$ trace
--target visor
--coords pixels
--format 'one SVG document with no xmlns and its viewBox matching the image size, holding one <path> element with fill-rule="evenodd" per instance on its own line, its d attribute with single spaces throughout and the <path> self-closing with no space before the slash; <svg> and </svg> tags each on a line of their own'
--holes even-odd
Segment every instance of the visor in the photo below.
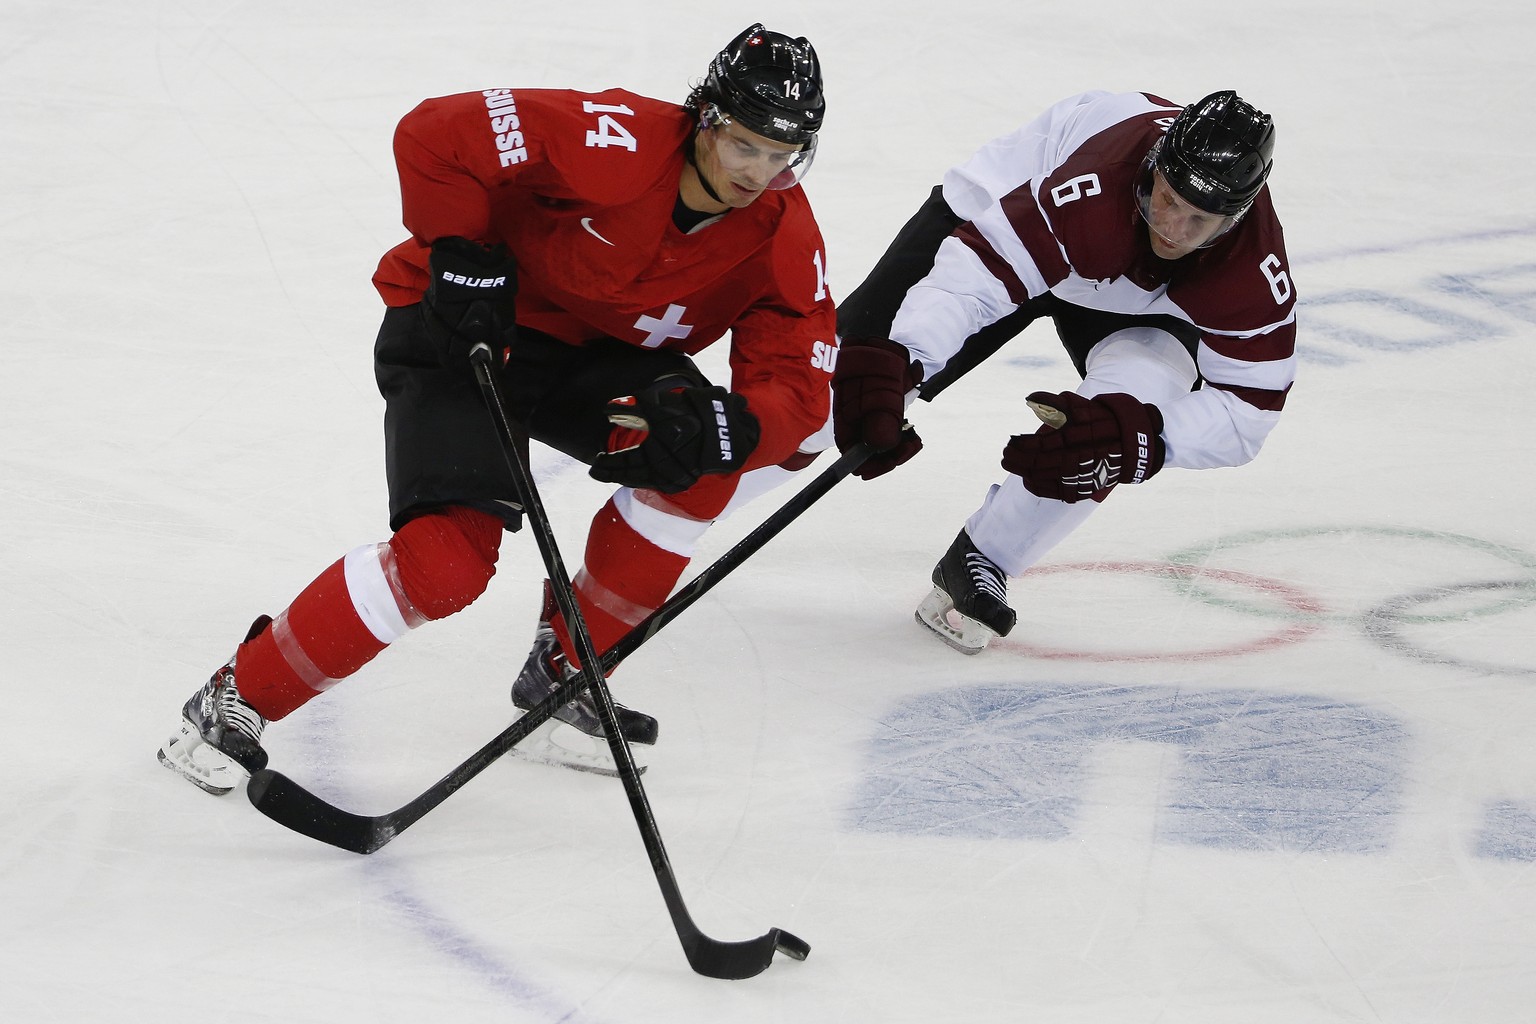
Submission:
<svg viewBox="0 0 1536 1024">
<path fill-rule="evenodd" d="M 1137 176 L 1135 190 L 1138 209 L 1151 230 L 1170 246 L 1191 251 L 1206 248 L 1216 243 L 1240 221 L 1244 214 L 1228 215 L 1217 214 L 1202 209 L 1180 195 L 1156 167 L 1158 147 L 1154 146 L 1147 155 Z"/>
<path fill-rule="evenodd" d="M 785 190 L 798 185 L 804 178 L 814 160 L 818 143 L 815 134 L 798 150 L 788 151 L 771 144 L 776 141 L 757 133 L 712 103 L 703 108 L 700 115 L 700 130 L 711 131 L 717 158 L 723 167 L 732 172 L 750 171 L 759 177 L 768 177 L 766 188 L 770 190 Z M 733 125 L 739 130 L 753 133 L 753 139 L 747 139 L 726 131 Z"/>
</svg>

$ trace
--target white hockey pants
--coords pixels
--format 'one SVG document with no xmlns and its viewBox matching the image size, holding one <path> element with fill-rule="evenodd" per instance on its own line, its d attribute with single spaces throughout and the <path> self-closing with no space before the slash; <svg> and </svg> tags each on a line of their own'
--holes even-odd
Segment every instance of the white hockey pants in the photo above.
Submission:
<svg viewBox="0 0 1536 1024">
<path fill-rule="evenodd" d="M 1036 496 L 1025 487 L 1021 478 L 1010 473 L 1004 480 L 991 486 L 980 508 L 967 520 L 966 530 L 975 546 L 1010 576 L 1020 576 L 1083 523 L 1100 504 L 1090 500 L 1071 503 Z M 1118 391 L 1155 405 L 1167 403 L 1189 392 L 1199 377 L 1195 362 L 1185 347 L 1169 333 L 1155 328 L 1132 328 L 1109 335 L 1091 350 L 1086 360 L 1087 375 L 1076 391 L 1086 398 Z"/>
</svg>

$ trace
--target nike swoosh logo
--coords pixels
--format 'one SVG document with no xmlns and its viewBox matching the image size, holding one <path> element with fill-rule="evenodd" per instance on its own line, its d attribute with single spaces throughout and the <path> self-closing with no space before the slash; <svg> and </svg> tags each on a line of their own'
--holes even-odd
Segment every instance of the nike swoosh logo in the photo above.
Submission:
<svg viewBox="0 0 1536 1024">
<path fill-rule="evenodd" d="M 608 245 L 612 246 L 615 244 L 605 238 L 594 229 L 591 223 L 592 217 L 583 217 L 580 221 L 581 227 L 594 237 Z"/>
</svg>

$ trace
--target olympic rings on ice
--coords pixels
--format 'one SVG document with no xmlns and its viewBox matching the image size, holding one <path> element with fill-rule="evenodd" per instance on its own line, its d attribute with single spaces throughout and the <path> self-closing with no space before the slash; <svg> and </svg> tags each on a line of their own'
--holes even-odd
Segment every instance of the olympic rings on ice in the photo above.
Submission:
<svg viewBox="0 0 1536 1024">
<path fill-rule="evenodd" d="M 1021 629 L 997 645 L 1037 659 L 1103 662 L 1190 661 L 1249 654 L 1302 640 L 1330 624 L 1354 628 L 1387 651 L 1422 662 L 1505 676 L 1536 676 L 1536 666 L 1466 654 L 1467 645 L 1480 642 L 1471 621 L 1536 607 L 1536 554 L 1462 534 L 1422 529 L 1357 525 L 1249 531 L 1220 536 L 1209 543 L 1173 552 L 1166 562 L 1111 562 L 1044 565 L 1031 568 L 1025 579 L 1076 572 L 1131 574 L 1165 580 L 1184 595 L 1210 607 L 1278 623 L 1274 629 L 1252 639 L 1177 650 L 1152 649 L 1117 651 L 1036 642 L 1042 633 Z M 1252 571 L 1258 566 L 1282 566 L 1285 579 Z M 1414 575 L 1421 581 L 1405 591 L 1390 592 Z M 1219 567 L 1217 561 L 1240 560 L 1244 569 Z M 1311 575 L 1319 578 L 1305 589 L 1295 579 Z M 1481 568 L 1489 572 L 1487 578 L 1466 579 Z"/>
<path fill-rule="evenodd" d="M 1408 639 L 1402 628 L 1405 624 L 1446 621 L 1442 618 L 1409 615 L 1410 609 L 1471 594 L 1510 592 L 1519 595 L 1518 599 L 1501 603 L 1501 607 L 1527 606 L 1536 601 L 1536 580 L 1489 580 L 1434 587 L 1415 593 L 1392 598 L 1373 609 L 1364 616 L 1363 627 L 1367 635 L 1384 647 L 1418 661 L 1449 665 L 1489 674 L 1523 676 L 1536 676 L 1536 666 L 1510 665 L 1457 656 Z"/>
<path fill-rule="evenodd" d="M 1229 556 L 1239 549 L 1286 541 L 1342 540 L 1352 545 L 1374 540 L 1393 544 L 1394 568 L 1414 570 L 1415 562 L 1402 548 L 1403 541 L 1444 545 L 1457 566 L 1468 556 L 1481 555 L 1515 568 L 1525 577 L 1536 581 L 1536 555 L 1476 538 L 1448 532 L 1395 527 L 1351 526 L 1251 531 L 1222 536 L 1203 546 L 1177 551 L 1167 557 L 1172 564 L 1205 565 L 1215 556 Z M 1436 615 L 1406 613 L 1402 621 L 1439 622 L 1497 613 L 1536 603 L 1536 592 L 1526 592 L 1515 597 Z M 1267 618 L 1282 615 L 1310 614 L 1244 602 L 1235 602 L 1198 585 L 1193 577 L 1179 587 L 1187 594 L 1212 605 Z M 1354 612 L 1317 612 L 1332 621 L 1355 622 L 1361 617 Z"/>
<path fill-rule="evenodd" d="M 1256 639 L 1224 645 L 1178 651 L 1093 651 L 1053 648 L 1025 640 L 1018 634 L 1000 643 L 1036 658 L 1106 662 L 1136 662 L 1174 660 L 1201 660 L 1249 654 L 1302 640 L 1321 627 L 1323 607 L 1319 602 L 1289 584 L 1247 573 L 1180 564 L 1149 562 L 1097 562 L 1093 563 L 1042 565 L 1031 569 L 1025 577 L 1036 577 L 1071 572 L 1101 572 L 1144 575 L 1187 582 L 1197 579 L 1205 579 L 1263 593 L 1280 601 L 1296 620 Z"/>
</svg>

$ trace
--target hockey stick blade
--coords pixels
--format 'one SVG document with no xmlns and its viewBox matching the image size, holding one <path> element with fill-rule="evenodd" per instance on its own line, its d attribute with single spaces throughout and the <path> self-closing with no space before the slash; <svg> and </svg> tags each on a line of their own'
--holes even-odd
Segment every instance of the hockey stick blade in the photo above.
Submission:
<svg viewBox="0 0 1536 1024">
<path fill-rule="evenodd" d="M 725 980 L 743 980 L 760 974 L 770 966 L 776 953 L 782 953 L 789 958 L 799 961 L 805 960 L 810 951 L 810 946 L 798 937 L 779 928 L 774 928 L 756 939 L 732 942 L 711 939 L 699 933 L 693 941 L 684 943 L 684 952 L 692 969 L 703 976 Z"/>
<path fill-rule="evenodd" d="M 258 810 L 292 830 L 347 851 L 362 854 L 371 854 L 392 840 L 396 830 L 392 822 L 393 815 L 367 816 L 345 811 L 318 797 L 283 774 L 268 768 L 253 773 L 247 788 L 248 799 Z"/>
</svg>

